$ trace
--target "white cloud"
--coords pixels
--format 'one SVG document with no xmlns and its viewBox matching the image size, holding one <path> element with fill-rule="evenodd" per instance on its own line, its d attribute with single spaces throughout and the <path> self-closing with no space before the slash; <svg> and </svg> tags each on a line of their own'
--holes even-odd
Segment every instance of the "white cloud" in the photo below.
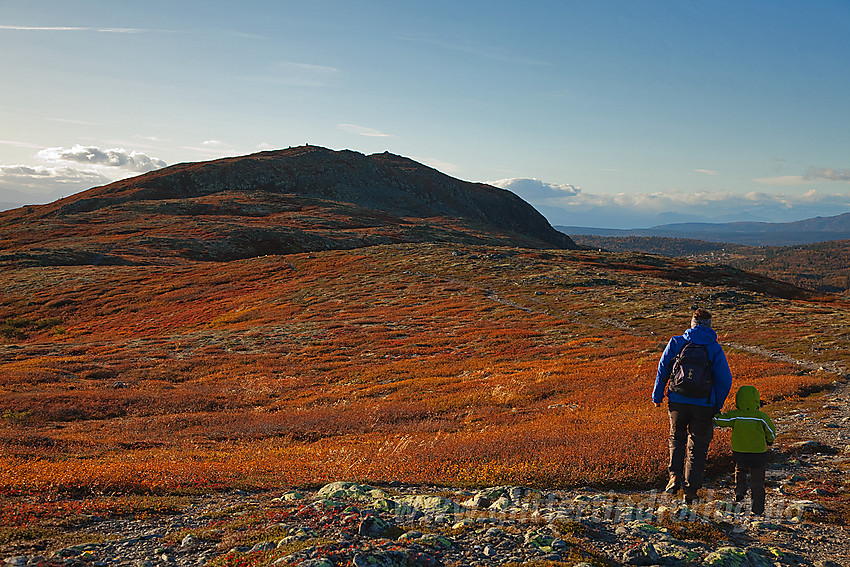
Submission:
<svg viewBox="0 0 850 567">
<path fill-rule="evenodd" d="M 384 133 L 378 130 L 372 128 L 351 124 L 343 123 L 336 126 L 341 130 L 354 134 L 371 137 L 380 137 L 395 138 L 398 136 Z"/>
<path fill-rule="evenodd" d="M 93 170 L 82 170 L 69 167 L 55 167 L 16 165 L 0 165 L 0 182 L 17 181 L 26 183 L 32 181 L 34 187 L 38 185 L 37 180 L 49 180 L 53 183 L 91 183 L 106 182 L 110 180 L 97 171 Z"/>
<path fill-rule="evenodd" d="M 511 190 L 530 203 L 556 225 L 616 228 L 640 228 L 676 222 L 727 222 L 745 220 L 756 220 L 772 222 L 786 222 L 819 216 L 830 216 L 850 211 L 850 193 L 808 191 L 804 193 L 783 192 L 779 193 L 755 192 L 741 194 L 728 191 L 691 191 L 623 192 L 615 194 L 591 193 L 570 184 L 561 184 L 526 178 L 497 180 L 491 184 Z"/>
<path fill-rule="evenodd" d="M 61 147 L 53 147 L 44 149 L 38 152 L 38 157 L 48 162 L 67 162 L 80 163 L 88 165 L 123 169 L 138 172 L 147 172 L 161 168 L 167 165 L 163 160 L 150 156 L 142 152 L 128 151 L 122 148 L 101 149 L 95 146 L 86 146 L 76 145 L 69 149 Z"/>
<path fill-rule="evenodd" d="M 578 195 L 581 191 L 579 187 L 569 184 L 557 184 L 544 182 L 535 178 L 510 178 L 491 182 L 488 184 L 508 190 L 530 201 L 541 199 L 570 197 Z"/>
<path fill-rule="evenodd" d="M 831 168 L 817 167 L 810 167 L 806 172 L 804 177 L 809 180 L 816 180 L 839 181 L 850 182 L 850 170 L 836 170 Z"/>
<path fill-rule="evenodd" d="M 164 161 L 139 151 L 130 151 L 120 148 L 102 149 L 98 147 L 76 145 L 71 148 L 34 146 L 41 148 L 35 155 L 49 165 L 0 165 L 0 204 L 6 208 L 28 204 L 44 203 L 88 189 L 134 175 L 158 169 L 167 165 Z"/>
<path fill-rule="evenodd" d="M 28 204 L 37 204 L 46 203 L 97 186 L 113 181 L 94 169 L 78 169 L 71 167 L 54 167 L 19 165 L 0 165 L 0 207 L 5 208 L 12 208 Z"/>
<path fill-rule="evenodd" d="M 766 185 L 779 186 L 810 186 L 816 183 L 833 181 L 844 182 L 850 182 L 850 169 L 841 170 L 827 167 L 808 167 L 804 175 L 784 175 L 772 177 L 758 178 L 753 179 L 755 182 Z"/>
<path fill-rule="evenodd" d="M 695 169 L 692 171 L 709 175 L 718 175 L 719 172 L 715 170 L 705 169 Z"/>
<path fill-rule="evenodd" d="M 223 141 L 217 140 L 208 140 L 202 142 L 202 145 L 208 147 L 214 148 L 218 148 L 226 146 L 226 145 Z"/>
</svg>

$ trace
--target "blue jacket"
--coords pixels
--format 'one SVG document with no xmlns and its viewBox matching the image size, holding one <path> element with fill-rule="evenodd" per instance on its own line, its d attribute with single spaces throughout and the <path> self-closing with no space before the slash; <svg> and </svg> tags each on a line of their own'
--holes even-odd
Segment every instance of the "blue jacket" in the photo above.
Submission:
<svg viewBox="0 0 850 567">
<path fill-rule="evenodd" d="M 670 376 L 675 358 L 686 343 L 690 342 L 707 346 L 708 355 L 712 364 L 713 390 L 709 399 L 701 398 L 691 398 L 672 392 L 666 392 L 669 401 L 702 406 L 712 406 L 718 411 L 722 408 L 731 389 L 732 378 L 728 363 L 722 348 L 717 342 L 717 336 L 715 331 L 709 327 L 701 325 L 689 329 L 682 335 L 671 338 L 660 359 L 651 400 L 655 403 L 661 403 L 665 395 L 665 389 Z"/>
</svg>

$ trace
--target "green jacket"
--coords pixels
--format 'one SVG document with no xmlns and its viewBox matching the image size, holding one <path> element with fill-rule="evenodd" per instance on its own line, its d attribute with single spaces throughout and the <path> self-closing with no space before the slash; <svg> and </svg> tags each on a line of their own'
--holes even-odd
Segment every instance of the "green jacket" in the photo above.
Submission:
<svg viewBox="0 0 850 567">
<path fill-rule="evenodd" d="M 731 443 L 733 451 L 744 453 L 764 453 L 767 449 L 767 445 L 772 444 L 775 439 L 776 433 L 775 427 L 769 416 L 760 410 L 760 398 L 758 390 L 754 386 L 744 385 L 739 388 L 736 394 L 736 403 L 737 409 L 726 413 L 717 414 L 714 418 L 715 425 L 722 427 L 732 427 Z"/>
</svg>

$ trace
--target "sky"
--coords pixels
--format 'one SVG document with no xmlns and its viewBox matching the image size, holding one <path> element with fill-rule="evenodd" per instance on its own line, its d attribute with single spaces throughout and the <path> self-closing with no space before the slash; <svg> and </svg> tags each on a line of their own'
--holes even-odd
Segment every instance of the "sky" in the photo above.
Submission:
<svg viewBox="0 0 850 567">
<path fill-rule="evenodd" d="M 0 209 L 48 202 L 89 188 L 170 165 L 308 144 L 369 154 L 387 151 L 409 157 L 453 176 L 507 188 L 531 203 L 555 225 L 634 228 L 686 221 L 725 222 L 741 220 L 784 222 L 850 212 L 850 1 L 729 0 L 443 1 L 374 0 L 176 1 L 0 0 Z"/>
</svg>

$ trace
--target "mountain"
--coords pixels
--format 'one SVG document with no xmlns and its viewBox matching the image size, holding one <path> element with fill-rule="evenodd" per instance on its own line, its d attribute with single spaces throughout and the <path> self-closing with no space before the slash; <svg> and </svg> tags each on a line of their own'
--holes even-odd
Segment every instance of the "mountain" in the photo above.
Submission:
<svg viewBox="0 0 850 567">
<path fill-rule="evenodd" d="M 831 217 L 819 217 L 786 223 L 750 222 L 708 223 L 678 223 L 661 225 L 645 229 L 608 229 L 559 226 L 555 228 L 569 234 L 581 234 L 601 236 L 653 236 L 695 239 L 713 242 L 724 242 L 754 246 L 787 246 L 850 239 L 850 212 Z"/>
<path fill-rule="evenodd" d="M 190 260 L 227 260 L 257 256 L 407 242 L 449 242 L 542 248 L 577 249 L 571 238 L 555 230 L 538 211 L 513 193 L 487 185 L 461 181 L 409 159 L 388 153 L 370 155 L 305 146 L 205 162 L 180 164 L 85 191 L 47 205 L 25 207 L 0 213 L 0 261 L 39 265 L 58 264 L 119 264 Z"/>
</svg>

